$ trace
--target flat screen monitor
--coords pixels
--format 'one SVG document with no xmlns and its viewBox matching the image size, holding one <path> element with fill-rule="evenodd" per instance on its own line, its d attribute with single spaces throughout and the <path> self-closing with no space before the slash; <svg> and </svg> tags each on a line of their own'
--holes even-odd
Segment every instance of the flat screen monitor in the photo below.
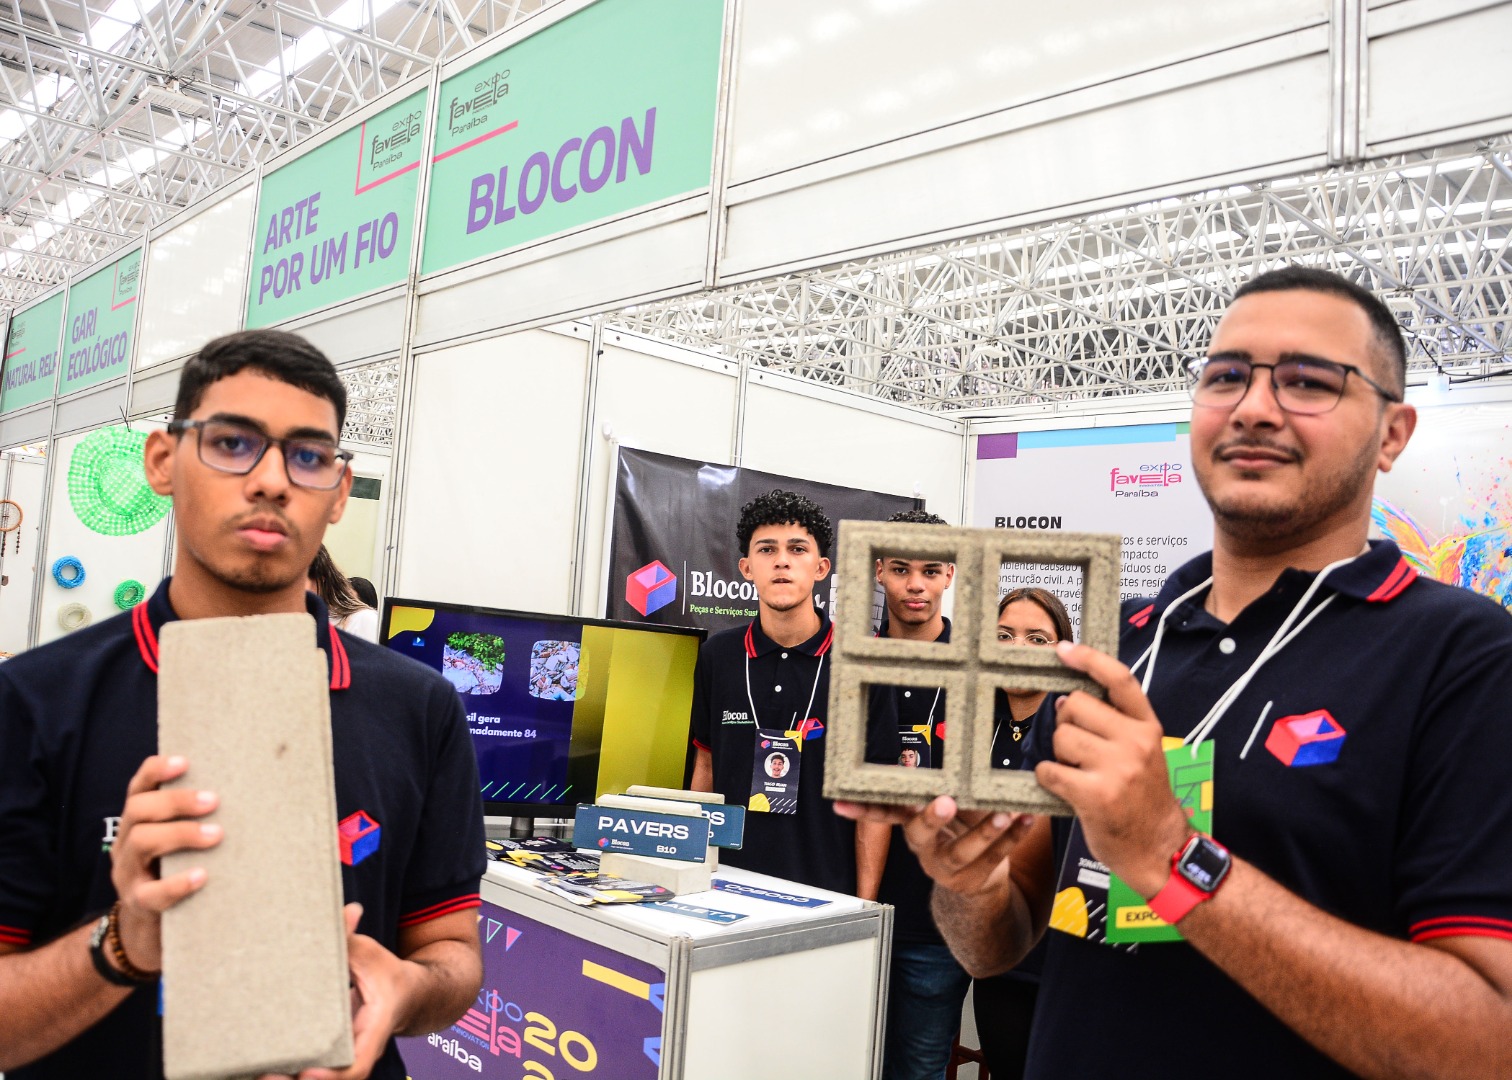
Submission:
<svg viewBox="0 0 1512 1080">
<path fill-rule="evenodd" d="M 682 787 L 689 760 L 689 724 L 695 662 L 706 632 L 701 629 L 565 617 L 400 598 L 385 598 L 381 624 L 383 644 L 440 672 L 461 694 L 477 759 L 486 814 L 493 816 L 570 816 L 577 805 L 636 784 Z"/>
</svg>

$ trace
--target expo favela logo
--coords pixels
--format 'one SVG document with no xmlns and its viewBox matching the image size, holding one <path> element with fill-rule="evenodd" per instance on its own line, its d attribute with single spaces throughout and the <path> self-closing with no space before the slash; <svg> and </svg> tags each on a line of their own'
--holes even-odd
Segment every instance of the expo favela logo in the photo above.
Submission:
<svg viewBox="0 0 1512 1080">
<path fill-rule="evenodd" d="M 627 576 L 625 598 L 627 603 L 643 616 L 648 616 L 676 599 L 677 577 L 657 559 Z"/>
</svg>

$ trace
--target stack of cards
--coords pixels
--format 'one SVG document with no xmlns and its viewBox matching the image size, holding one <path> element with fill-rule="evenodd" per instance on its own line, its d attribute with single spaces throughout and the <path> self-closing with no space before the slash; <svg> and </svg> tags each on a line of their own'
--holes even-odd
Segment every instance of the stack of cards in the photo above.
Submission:
<svg viewBox="0 0 1512 1080">
<path fill-rule="evenodd" d="M 570 842 L 545 836 L 528 839 L 503 839 L 486 841 L 491 858 L 544 875 L 540 885 L 579 905 L 631 903 L 666 900 L 676 895 L 672 890 L 650 883 L 630 880 L 599 873 L 599 852 L 576 850 Z"/>
</svg>

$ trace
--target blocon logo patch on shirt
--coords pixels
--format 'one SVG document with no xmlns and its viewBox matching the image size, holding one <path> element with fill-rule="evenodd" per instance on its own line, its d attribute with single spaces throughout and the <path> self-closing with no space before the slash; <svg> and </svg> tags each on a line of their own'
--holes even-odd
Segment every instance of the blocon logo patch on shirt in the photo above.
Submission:
<svg viewBox="0 0 1512 1080">
<path fill-rule="evenodd" d="M 677 578 L 667 567 L 657 560 L 631 573 L 626 580 L 626 602 L 643 616 L 647 616 L 673 602 L 677 594 Z"/>
<path fill-rule="evenodd" d="M 1346 737 L 1345 732 L 1326 709 L 1308 713 L 1280 718 L 1274 724 L 1265 744 L 1267 750 L 1289 767 L 1304 766 L 1332 763 L 1338 758 Z"/>
<path fill-rule="evenodd" d="M 378 822 L 365 812 L 359 810 L 341 821 L 338 826 L 341 857 L 344 864 L 354 866 L 378 850 L 381 834 L 381 828 Z"/>
</svg>

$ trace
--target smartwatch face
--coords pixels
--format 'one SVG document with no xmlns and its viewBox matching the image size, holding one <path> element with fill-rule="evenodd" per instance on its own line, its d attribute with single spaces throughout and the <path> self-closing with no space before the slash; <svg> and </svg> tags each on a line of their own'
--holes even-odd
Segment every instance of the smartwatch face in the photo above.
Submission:
<svg viewBox="0 0 1512 1080">
<path fill-rule="evenodd" d="M 1199 835 L 1183 856 L 1179 864 L 1182 875 L 1202 892 L 1209 893 L 1213 892 L 1230 868 L 1231 860 L 1228 852 L 1207 838 Z"/>
</svg>

